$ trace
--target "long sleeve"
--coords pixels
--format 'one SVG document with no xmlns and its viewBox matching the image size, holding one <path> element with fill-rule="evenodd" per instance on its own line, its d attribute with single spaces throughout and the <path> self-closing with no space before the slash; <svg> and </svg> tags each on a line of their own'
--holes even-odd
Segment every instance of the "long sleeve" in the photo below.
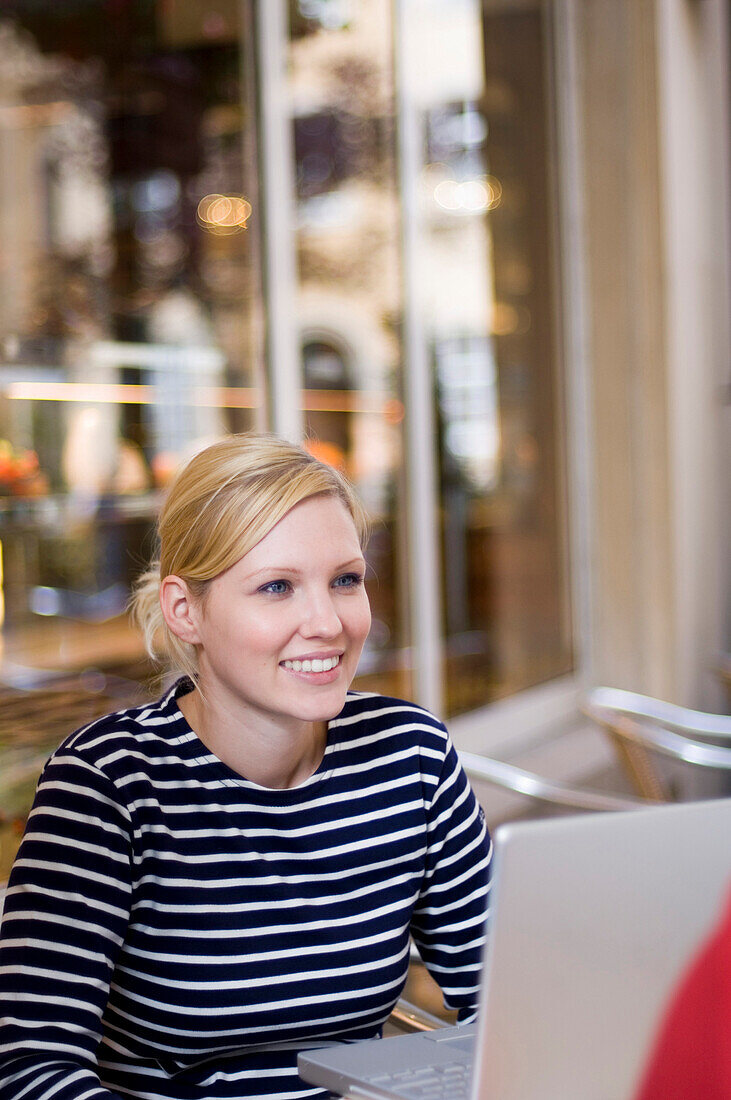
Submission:
<svg viewBox="0 0 731 1100">
<path fill-rule="evenodd" d="M 131 851 L 129 814 L 119 801 L 113 784 L 101 771 L 69 750 L 61 751 L 47 764 L 9 882 L 0 937 L 0 1094 L 4 1100 L 46 1100 L 111 1100 L 116 1095 L 102 1086 L 97 1075 L 95 1057 L 114 964 L 128 924 L 131 892 Z"/>
<path fill-rule="evenodd" d="M 484 933 L 488 899 L 491 844 L 483 813 L 476 800 L 452 744 L 448 742 L 447 755 L 429 807 L 427 828 L 428 844 L 424 885 L 417 903 L 411 925 L 412 934 L 427 968 L 441 987 L 447 1007 L 459 1010 L 459 1022 L 467 1022 L 475 1016 L 478 1001 Z"/>
</svg>

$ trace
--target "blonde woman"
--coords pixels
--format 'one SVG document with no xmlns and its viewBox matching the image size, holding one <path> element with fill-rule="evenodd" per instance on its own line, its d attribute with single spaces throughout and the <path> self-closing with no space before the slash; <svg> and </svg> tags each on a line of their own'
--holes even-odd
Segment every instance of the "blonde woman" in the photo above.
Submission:
<svg viewBox="0 0 731 1100">
<path fill-rule="evenodd" d="M 489 841 L 482 817 L 442 723 L 415 704 L 349 690 L 371 621 L 364 581 L 366 519 L 349 485 L 338 473 L 299 448 L 272 438 L 244 435 L 227 437 L 193 458 L 175 480 L 160 517 L 160 560 L 140 582 L 133 607 L 151 648 L 182 674 L 161 701 L 104 717 L 70 736 L 47 763 L 9 885 L 0 946 L 0 1092 L 4 1100 L 144 1100 L 210 1100 L 325 1096 L 296 1075 L 296 1051 L 325 1042 L 377 1036 L 406 979 L 410 933 L 450 1005 L 467 1021 L 475 1012 L 488 877 Z"/>
</svg>

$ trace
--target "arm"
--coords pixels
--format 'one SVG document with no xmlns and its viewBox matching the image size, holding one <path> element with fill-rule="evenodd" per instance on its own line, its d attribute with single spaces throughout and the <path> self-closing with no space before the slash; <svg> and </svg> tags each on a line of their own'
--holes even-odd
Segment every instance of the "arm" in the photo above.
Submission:
<svg viewBox="0 0 731 1100">
<path fill-rule="evenodd" d="M 483 813 L 476 801 L 452 745 L 448 740 L 446 757 L 428 811 L 426 868 L 423 887 L 413 914 L 411 930 L 423 960 L 431 974 L 441 986 L 446 1007 L 459 1010 L 459 1022 L 468 1022 L 475 1016 L 478 1000 L 484 931 L 488 902 L 491 844 Z"/>
<path fill-rule="evenodd" d="M 43 1100 L 52 1096 L 70 1100 L 111 1100 L 115 1096 L 99 1083 L 95 1057 L 114 964 L 128 925 L 131 890 L 131 832 L 128 811 L 120 804 L 113 784 L 101 771 L 70 750 L 61 750 L 50 759 L 40 781 L 27 827 L 9 882 L 0 937 L 0 1094 L 4 1100 Z"/>
</svg>

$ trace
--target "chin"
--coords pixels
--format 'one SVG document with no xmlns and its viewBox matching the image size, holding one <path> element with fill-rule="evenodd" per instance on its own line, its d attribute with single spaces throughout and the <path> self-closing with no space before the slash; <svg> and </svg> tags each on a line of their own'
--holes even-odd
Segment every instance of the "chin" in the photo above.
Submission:
<svg viewBox="0 0 731 1100">
<path fill-rule="evenodd" d="M 337 717 L 342 710 L 345 702 L 346 694 L 346 690 L 341 690 L 339 693 L 326 700 L 320 700 L 308 707 L 303 707 L 300 716 L 303 720 L 318 722 L 324 722 L 329 721 Z"/>
</svg>

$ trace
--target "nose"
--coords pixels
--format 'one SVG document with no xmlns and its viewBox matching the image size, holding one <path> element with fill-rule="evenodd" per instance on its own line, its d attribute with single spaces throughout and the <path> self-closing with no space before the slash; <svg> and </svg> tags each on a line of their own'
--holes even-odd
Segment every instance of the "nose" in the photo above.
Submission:
<svg viewBox="0 0 731 1100">
<path fill-rule="evenodd" d="M 312 638 L 316 637 L 329 638 L 337 637 L 342 631 L 342 623 L 338 614 L 331 594 L 328 589 L 327 593 L 310 593 L 306 598 L 300 630 L 301 636 Z"/>
</svg>

